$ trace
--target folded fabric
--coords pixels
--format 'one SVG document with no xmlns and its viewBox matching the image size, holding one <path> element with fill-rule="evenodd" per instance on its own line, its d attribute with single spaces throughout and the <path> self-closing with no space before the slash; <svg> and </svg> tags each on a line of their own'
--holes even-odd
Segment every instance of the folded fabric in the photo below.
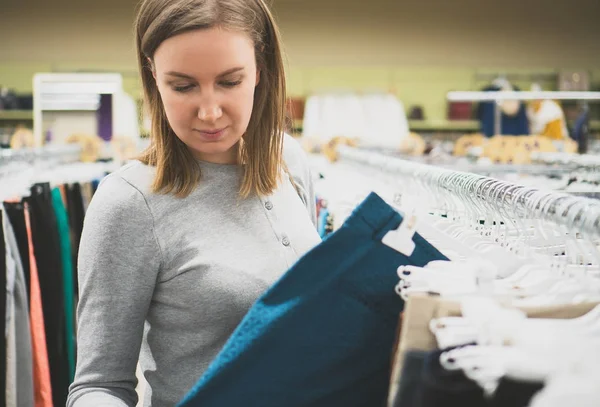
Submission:
<svg viewBox="0 0 600 407">
<path fill-rule="evenodd" d="M 398 315 L 403 309 L 403 302 L 393 289 L 398 279 L 396 271 L 400 265 L 426 265 L 429 261 L 447 259 L 417 233 L 413 238 L 416 247 L 410 258 L 380 242 L 383 236 L 400 225 L 402 217 L 373 192 L 352 214 L 342 227 L 305 255 L 254 304 L 207 371 L 181 403 L 182 407 L 217 407 L 241 405 L 267 407 L 325 406 L 329 407 L 376 406 L 385 404 L 389 380 L 391 357 Z"/>
</svg>

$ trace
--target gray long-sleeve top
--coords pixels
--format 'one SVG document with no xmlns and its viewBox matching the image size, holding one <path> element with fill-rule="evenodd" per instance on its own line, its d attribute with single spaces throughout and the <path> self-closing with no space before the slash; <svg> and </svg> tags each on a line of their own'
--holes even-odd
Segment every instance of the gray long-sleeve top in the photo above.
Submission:
<svg viewBox="0 0 600 407">
<path fill-rule="evenodd" d="M 201 184 L 185 199 L 150 193 L 154 169 L 137 162 L 128 165 L 105 178 L 94 197 L 86 215 L 79 256 L 78 357 L 75 381 L 70 389 L 67 407 L 135 406 L 137 401 L 135 372 L 138 358 L 148 384 L 144 400 L 145 406 L 172 407 L 184 397 L 214 358 L 255 300 L 300 257 L 321 241 L 315 227 L 315 200 L 310 173 L 304 152 L 295 140 L 287 135 L 284 144 L 284 158 L 299 191 L 286 179 L 270 197 L 239 199 L 240 167 L 200 162 L 203 173 Z"/>
</svg>

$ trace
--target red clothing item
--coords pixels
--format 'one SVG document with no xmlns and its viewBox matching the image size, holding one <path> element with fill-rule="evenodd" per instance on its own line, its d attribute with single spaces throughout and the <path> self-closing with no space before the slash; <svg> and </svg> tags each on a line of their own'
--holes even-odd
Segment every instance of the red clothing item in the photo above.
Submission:
<svg viewBox="0 0 600 407">
<path fill-rule="evenodd" d="M 51 382 L 46 340 L 40 285 L 39 280 L 36 259 L 35 260 L 32 238 L 30 218 L 27 204 L 25 204 L 25 219 L 28 237 L 30 264 L 30 324 L 32 344 L 33 367 L 34 393 L 35 407 L 53 407 Z"/>
</svg>

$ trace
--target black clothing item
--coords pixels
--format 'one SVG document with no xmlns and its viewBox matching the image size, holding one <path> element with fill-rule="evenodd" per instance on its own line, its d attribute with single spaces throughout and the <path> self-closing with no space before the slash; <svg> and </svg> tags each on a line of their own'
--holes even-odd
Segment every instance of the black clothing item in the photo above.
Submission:
<svg viewBox="0 0 600 407">
<path fill-rule="evenodd" d="M 7 215 L 13 228 L 25 277 L 26 287 L 26 293 L 28 302 L 29 304 L 30 292 L 30 266 L 29 247 L 25 217 L 24 206 L 22 202 L 16 203 L 4 203 L 4 207 Z"/>
<path fill-rule="evenodd" d="M 536 393 L 543 389 L 544 383 L 518 381 L 507 378 L 502 378 L 493 396 L 486 397 L 481 387 L 465 375 L 462 370 L 450 371 L 444 369 L 440 364 L 439 360 L 441 354 L 453 348 L 428 352 L 409 352 L 405 357 L 398 394 L 394 401 L 394 407 L 414 406 L 425 407 L 459 406 L 464 407 L 527 407 Z"/>
<path fill-rule="evenodd" d="M 490 407 L 525 407 L 529 406 L 534 395 L 544 388 L 544 384 L 539 382 L 527 382 L 517 381 L 503 377 L 492 399 L 489 404 Z"/>
<path fill-rule="evenodd" d="M 397 394 L 393 396 L 393 407 L 412 407 L 416 405 L 416 400 L 422 389 L 422 377 L 424 365 L 429 352 L 413 350 L 405 354 L 401 372 L 400 381 Z"/>
<path fill-rule="evenodd" d="M 83 205 L 83 200 L 80 183 L 76 183 L 66 186 L 69 223 L 71 231 L 73 275 L 75 298 L 78 298 L 78 282 L 77 263 L 79 246 L 82 234 L 84 217 L 85 213 Z"/>
<path fill-rule="evenodd" d="M 66 348 L 65 325 L 66 321 L 64 303 L 64 290 L 62 272 L 62 265 L 59 235 L 56 218 L 52 202 L 50 185 L 48 183 L 32 185 L 31 196 L 26 200 L 30 208 L 31 223 L 34 251 L 38 267 L 39 279 L 42 297 L 43 311 L 46 334 L 53 400 L 54 406 L 65 406 L 68 394 L 69 379 L 68 360 Z"/>
<path fill-rule="evenodd" d="M 422 383 L 422 387 L 414 406 L 423 407 L 458 406 L 465 407 L 485 407 L 484 391 L 477 384 L 466 377 L 462 370 L 450 371 L 443 368 L 440 364 L 440 355 L 449 349 L 433 351 L 427 355 L 421 377 Z"/>
</svg>

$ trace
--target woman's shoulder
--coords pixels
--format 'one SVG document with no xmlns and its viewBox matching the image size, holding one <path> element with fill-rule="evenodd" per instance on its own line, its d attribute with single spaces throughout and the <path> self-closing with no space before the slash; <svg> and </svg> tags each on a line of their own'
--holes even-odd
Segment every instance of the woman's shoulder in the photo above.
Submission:
<svg viewBox="0 0 600 407">
<path fill-rule="evenodd" d="M 151 187 L 155 173 L 155 168 L 151 166 L 146 165 L 139 161 L 135 160 L 128 163 L 118 169 L 107 176 L 103 182 L 103 183 L 110 182 L 111 179 L 120 179 L 145 195 L 151 191 Z"/>
<path fill-rule="evenodd" d="M 306 153 L 298 141 L 290 135 L 286 133 L 284 134 L 283 153 L 283 158 L 290 172 L 294 178 L 301 178 L 306 177 L 309 172 L 309 167 L 307 155 Z"/>
<path fill-rule="evenodd" d="M 151 192 L 151 187 L 154 175 L 154 168 L 146 165 L 138 161 L 132 161 L 106 176 L 101 182 L 94 196 L 94 200 L 102 202 L 104 206 L 113 207 L 122 207 L 136 205 L 142 202 L 146 202 Z M 136 196 L 139 199 L 131 199 Z"/>
</svg>

